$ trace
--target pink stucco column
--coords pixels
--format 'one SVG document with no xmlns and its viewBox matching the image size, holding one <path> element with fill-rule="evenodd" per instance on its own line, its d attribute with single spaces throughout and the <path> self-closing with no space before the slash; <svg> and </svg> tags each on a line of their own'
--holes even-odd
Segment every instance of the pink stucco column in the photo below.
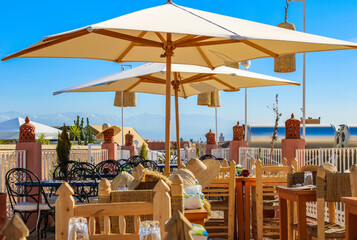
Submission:
<svg viewBox="0 0 357 240">
<path fill-rule="evenodd" d="M 205 154 L 207 155 L 211 155 L 212 154 L 211 151 L 213 149 L 217 149 L 218 147 L 219 146 L 215 143 L 213 144 L 206 144 L 206 150 Z"/>
<path fill-rule="evenodd" d="M 122 147 L 123 150 L 129 150 L 130 152 L 130 156 L 132 156 L 136 155 L 134 143 L 134 135 L 130 133 L 130 130 L 125 136 L 125 146 Z"/>
<path fill-rule="evenodd" d="M 290 165 L 291 165 L 291 161 L 295 158 L 296 158 L 296 150 L 299 149 L 305 149 L 305 140 L 303 139 L 282 139 L 282 158 L 284 158 L 284 156 L 287 160 L 287 164 Z"/>
<path fill-rule="evenodd" d="M 41 143 L 36 143 L 35 140 L 35 126 L 30 123 L 30 119 L 26 116 L 25 123 L 20 128 L 19 137 L 19 141 L 16 145 L 16 150 L 26 150 L 26 169 L 27 169 L 33 172 L 38 176 L 41 181 L 42 177 L 42 148 Z M 21 166 L 21 164 L 18 165 Z"/>
<path fill-rule="evenodd" d="M 19 137 L 19 141 L 16 145 L 16 150 L 26 150 L 26 162 L 24 167 L 19 161 L 19 165 L 31 171 L 37 175 L 40 180 L 42 180 L 42 148 L 41 143 L 35 143 L 35 126 L 30 123 L 30 120 L 27 116 L 24 124 L 20 126 Z M 33 229 L 36 225 L 37 215 L 33 214 L 28 221 L 26 225 L 27 225 L 29 229 Z M 33 199 L 27 198 L 27 202 L 33 202 Z M 39 199 L 40 203 L 43 199 Z M 17 160 L 20 161 L 20 158 Z"/>
<path fill-rule="evenodd" d="M 103 143 L 101 147 L 103 149 L 107 149 L 108 151 L 108 159 L 111 160 L 117 160 L 117 149 L 118 145 L 115 143 Z"/>
<path fill-rule="evenodd" d="M 239 148 L 243 147 L 247 147 L 247 141 L 242 140 L 240 141 L 230 141 L 230 161 L 234 160 L 236 163 L 237 165 L 239 162 Z"/>
<path fill-rule="evenodd" d="M 285 125 L 286 135 L 285 139 L 282 139 L 282 158 L 286 157 L 287 161 L 287 165 L 291 165 L 291 161 L 295 158 L 296 158 L 296 150 L 299 149 L 305 149 L 305 140 L 300 138 L 300 120 L 294 118 L 294 114 L 292 114 L 290 119 L 286 120 Z"/>
</svg>

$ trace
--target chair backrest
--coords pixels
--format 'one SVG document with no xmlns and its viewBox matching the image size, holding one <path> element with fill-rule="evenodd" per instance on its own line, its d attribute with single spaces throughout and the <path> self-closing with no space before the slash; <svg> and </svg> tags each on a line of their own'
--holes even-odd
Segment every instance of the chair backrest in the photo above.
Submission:
<svg viewBox="0 0 357 240">
<path fill-rule="evenodd" d="M 258 239 L 263 239 L 263 197 L 268 198 L 277 199 L 278 195 L 276 188 L 276 186 L 287 186 L 287 177 L 288 173 L 294 171 L 292 166 L 268 165 L 262 165 L 260 158 L 256 162 L 256 209 L 257 231 Z"/>
<path fill-rule="evenodd" d="M 73 161 L 71 160 L 66 162 L 58 164 L 55 168 L 52 174 L 53 180 L 59 179 L 63 180 L 67 180 L 68 174 L 71 169 L 73 166 L 74 165 L 78 163 L 77 161 Z"/>
<path fill-rule="evenodd" d="M 218 159 L 213 155 L 203 155 L 199 158 L 199 160 L 214 159 Z"/>
<path fill-rule="evenodd" d="M 77 197 L 80 202 L 89 202 L 89 197 L 93 197 L 98 195 L 98 182 L 99 182 L 101 178 L 99 174 L 92 169 L 87 167 L 74 166 L 70 171 L 68 175 L 68 180 L 69 184 L 75 186 L 75 191 L 74 195 Z"/>
<path fill-rule="evenodd" d="M 171 216 L 171 212 L 170 195 L 168 194 L 169 188 L 164 182 L 160 180 L 154 190 L 155 193 L 153 202 L 132 202 L 110 203 L 87 204 L 81 205 L 76 205 L 72 196 L 74 194 L 73 190 L 68 183 L 64 183 L 57 191 L 58 198 L 56 202 L 56 240 L 68 240 L 68 229 L 70 217 L 85 217 L 89 218 L 88 224 L 89 234 L 89 239 L 104 239 L 110 235 L 110 239 L 118 238 L 129 239 L 139 239 L 140 235 L 140 215 L 153 215 L 153 219 L 159 221 L 161 233 L 161 239 L 164 239 L 165 235 L 164 227 L 165 223 Z M 125 216 L 133 216 L 134 220 L 134 226 L 135 232 L 131 234 L 126 233 L 125 224 Z M 110 197 L 110 184 L 107 179 L 103 179 L 100 183 L 99 188 L 102 196 L 107 195 Z M 111 233 L 111 216 L 118 216 L 119 228 L 119 233 Z M 103 217 L 103 223 L 104 229 L 100 234 L 96 234 L 96 217 Z"/>
<path fill-rule="evenodd" d="M 33 201 L 39 204 L 41 197 L 42 190 L 39 178 L 34 173 L 29 170 L 22 168 L 13 168 L 6 173 L 5 178 L 5 182 L 10 203 L 13 210 L 15 204 L 17 204 L 22 201 L 26 201 L 25 198 L 31 199 Z"/>
<path fill-rule="evenodd" d="M 107 176 L 106 178 L 110 180 L 112 179 L 118 174 L 122 171 L 122 167 L 120 163 L 116 160 L 107 160 L 100 162 L 95 166 L 96 172 L 100 175 L 113 175 L 109 177 Z"/>
<path fill-rule="evenodd" d="M 232 160 L 228 166 L 227 160 L 224 160 L 220 169 L 220 173 L 211 183 L 208 187 L 202 190 L 206 198 L 207 197 L 223 197 L 226 201 L 228 197 L 228 239 L 234 239 L 234 227 L 235 205 L 235 194 L 236 172 L 236 163 Z"/>
<path fill-rule="evenodd" d="M 156 162 L 151 160 L 145 160 L 139 163 L 145 168 L 156 171 L 157 169 L 158 171 L 158 166 Z"/>
<path fill-rule="evenodd" d="M 329 222 L 335 222 L 335 205 L 330 203 L 340 202 L 341 197 L 351 197 L 350 173 L 333 173 L 329 172 L 324 166 L 320 165 L 317 171 L 316 184 L 317 211 L 317 215 L 318 233 L 317 232 L 318 239 L 325 239 L 325 202 L 329 202 Z"/>
<path fill-rule="evenodd" d="M 357 165 L 355 164 L 350 167 L 350 181 L 351 189 L 351 193 L 353 197 L 357 197 Z"/>
</svg>

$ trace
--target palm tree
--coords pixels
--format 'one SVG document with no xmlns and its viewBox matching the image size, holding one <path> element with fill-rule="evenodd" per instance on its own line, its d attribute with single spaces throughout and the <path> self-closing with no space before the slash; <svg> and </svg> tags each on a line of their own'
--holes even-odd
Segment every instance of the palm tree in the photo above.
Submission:
<svg viewBox="0 0 357 240">
<path fill-rule="evenodd" d="M 76 137 L 79 140 L 81 132 L 79 128 L 77 127 L 79 126 L 71 126 L 69 129 L 70 134 L 73 138 L 73 145 L 75 142 Z"/>
</svg>

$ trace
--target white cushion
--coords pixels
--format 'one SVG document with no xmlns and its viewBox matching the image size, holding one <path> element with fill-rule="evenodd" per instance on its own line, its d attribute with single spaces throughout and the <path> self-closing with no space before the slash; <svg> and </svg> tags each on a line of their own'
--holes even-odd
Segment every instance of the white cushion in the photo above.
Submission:
<svg viewBox="0 0 357 240">
<path fill-rule="evenodd" d="M 37 203 L 25 202 L 21 202 L 23 203 L 19 203 L 14 206 L 14 210 L 19 211 L 37 211 Z M 47 205 L 49 204 L 41 203 L 39 205 L 39 210 L 48 210 L 51 208 Z M 51 206 L 53 205 L 54 207 L 54 204 L 51 204 Z"/>
</svg>

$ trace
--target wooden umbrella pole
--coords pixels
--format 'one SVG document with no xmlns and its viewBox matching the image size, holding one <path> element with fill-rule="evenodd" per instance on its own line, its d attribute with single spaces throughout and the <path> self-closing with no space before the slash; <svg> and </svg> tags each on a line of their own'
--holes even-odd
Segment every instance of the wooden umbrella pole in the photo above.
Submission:
<svg viewBox="0 0 357 240">
<path fill-rule="evenodd" d="M 181 147 L 180 141 L 179 124 L 179 114 L 178 97 L 178 91 L 179 85 L 178 80 L 176 74 L 175 75 L 174 89 L 175 91 L 175 108 L 176 126 L 176 140 L 177 158 L 178 167 L 180 168 L 181 164 L 181 156 L 180 145 Z"/>
<path fill-rule="evenodd" d="M 170 169 L 170 130 L 171 120 L 170 116 L 171 98 L 171 60 L 173 53 L 172 41 L 172 37 L 171 33 L 167 33 L 167 42 L 165 46 L 164 47 L 166 59 L 166 108 L 165 129 L 165 173 L 169 175 Z"/>
</svg>

